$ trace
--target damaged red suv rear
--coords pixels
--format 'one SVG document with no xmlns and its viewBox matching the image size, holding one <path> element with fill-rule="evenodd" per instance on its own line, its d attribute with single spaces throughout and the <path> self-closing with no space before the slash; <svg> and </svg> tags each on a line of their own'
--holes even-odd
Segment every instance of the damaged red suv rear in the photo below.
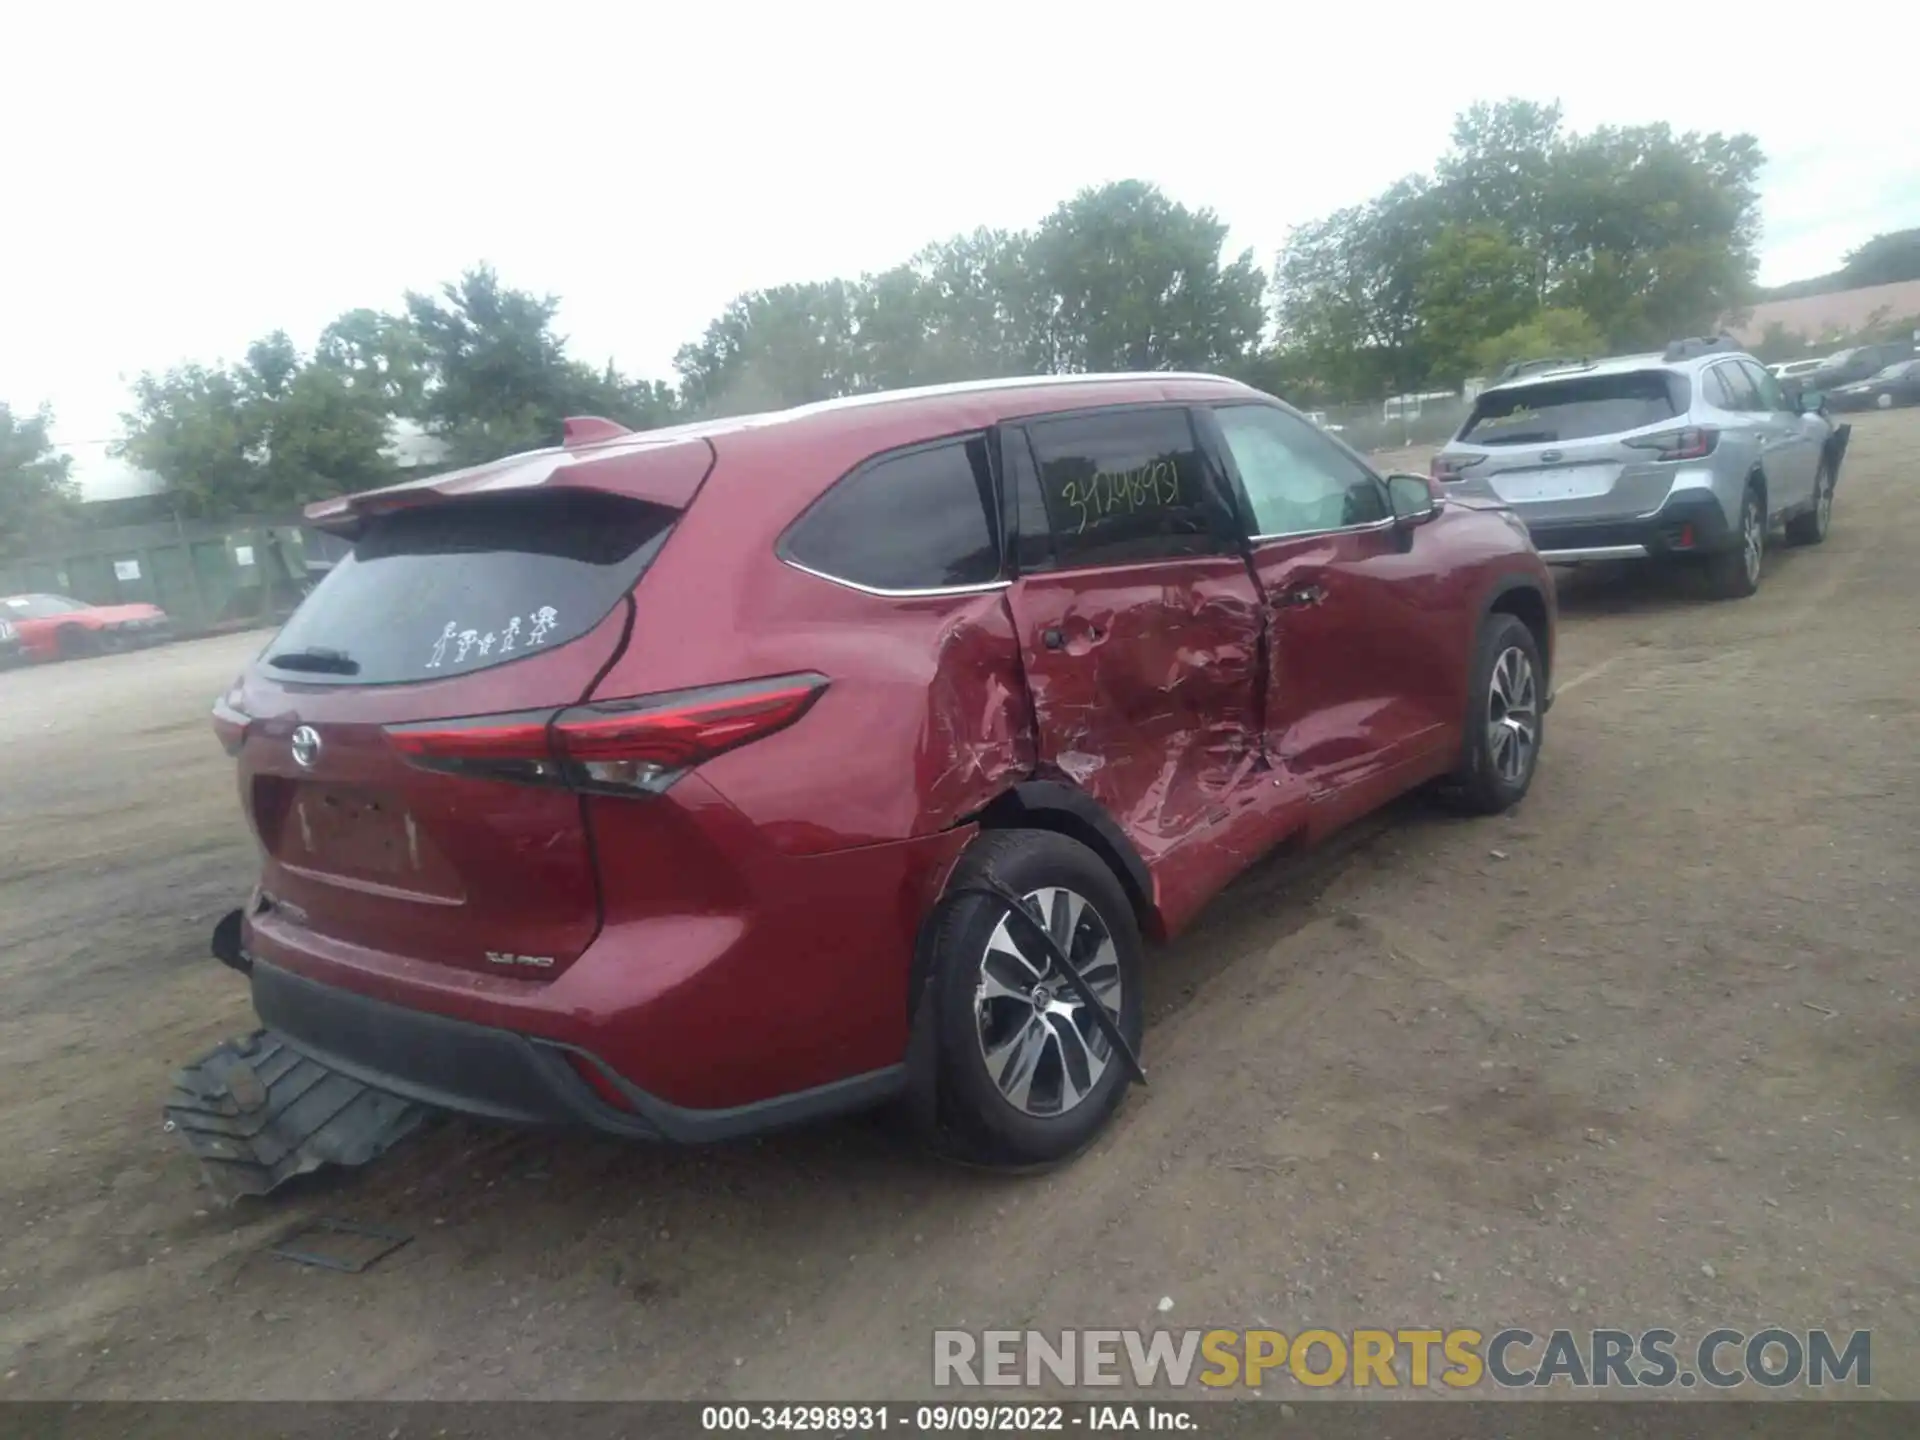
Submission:
<svg viewBox="0 0 1920 1440">
<path fill-rule="evenodd" d="M 714 1140 L 902 1098 L 956 1147 L 988 1163 L 1041 1163 L 1073 1153 L 1101 1128 L 1139 1068 L 1142 939 L 1176 935 L 1237 872 L 1275 845 L 1314 840 L 1413 788 L 1434 783 L 1472 810 L 1501 811 L 1526 793 L 1539 753 L 1554 644 L 1554 591 L 1523 527 L 1496 506 L 1440 498 L 1425 477 L 1387 476 L 1272 397 L 1220 378 L 1161 374 L 1006 381 L 888 394 L 641 434 L 575 421 L 564 446 L 315 507 L 309 517 L 354 546 L 215 709 L 264 862 L 236 951 L 262 1021 L 297 1050 L 380 1089 L 460 1113 L 682 1141 Z"/>
</svg>

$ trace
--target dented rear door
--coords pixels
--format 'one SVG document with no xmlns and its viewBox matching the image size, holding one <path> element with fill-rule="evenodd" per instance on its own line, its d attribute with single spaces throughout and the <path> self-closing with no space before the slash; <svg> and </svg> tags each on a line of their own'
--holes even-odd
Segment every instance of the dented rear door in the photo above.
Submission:
<svg viewBox="0 0 1920 1440">
<path fill-rule="evenodd" d="M 1003 431 L 1003 461 L 1011 492 L 1020 575 L 1007 593 L 1034 709 L 1041 769 L 1079 785 L 1115 818 L 1149 860 L 1222 813 L 1227 798 L 1247 780 L 1260 755 L 1256 700 L 1261 622 L 1256 588 L 1233 535 L 1234 522 L 1184 406 L 1122 407 L 1035 419 Z"/>
</svg>

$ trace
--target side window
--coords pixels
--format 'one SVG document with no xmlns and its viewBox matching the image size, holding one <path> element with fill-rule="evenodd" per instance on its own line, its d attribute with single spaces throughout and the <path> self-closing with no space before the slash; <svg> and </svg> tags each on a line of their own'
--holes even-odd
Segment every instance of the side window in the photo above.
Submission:
<svg viewBox="0 0 1920 1440">
<path fill-rule="evenodd" d="M 1717 381 L 1719 391 L 1723 391 L 1726 398 L 1722 402 L 1715 393 L 1714 399 L 1725 408 L 1737 411 L 1754 411 L 1760 408 L 1759 398 L 1752 384 L 1737 363 L 1725 363 L 1715 367 L 1709 373 L 1710 382 Z"/>
<path fill-rule="evenodd" d="M 1007 490 L 1008 522 L 1012 532 L 1015 560 L 1021 573 L 1030 573 L 1053 568 L 1057 561 L 1050 523 L 1040 489 L 1040 484 L 1029 438 L 1023 430 L 1011 428 L 1003 432 L 1002 460 Z"/>
<path fill-rule="evenodd" d="M 1255 404 L 1219 407 L 1214 412 L 1253 510 L 1253 534 L 1263 538 L 1315 533 L 1383 521 L 1391 517 L 1380 481 L 1314 427 L 1275 407 Z"/>
<path fill-rule="evenodd" d="M 860 586 L 891 591 L 912 591 L 986 584 L 999 578 L 1000 569 L 995 496 L 985 437 L 971 437 L 885 455 L 869 461 L 833 486 L 795 524 L 780 547 L 780 554 L 807 569 Z"/>
<path fill-rule="evenodd" d="M 1026 427 L 1038 476 L 1041 497 L 1062 566 L 1084 566 L 1213 553 L 1227 548 L 1226 522 L 1186 409 L 1158 408 L 1115 411 L 1029 422 Z"/>
<path fill-rule="evenodd" d="M 1754 387 L 1759 409 L 1777 412 L 1788 408 L 1777 378 L 1773 374 L 1757 364 L 1749 361 L 1740 361 L 1740 368 Z"/>
</svg>

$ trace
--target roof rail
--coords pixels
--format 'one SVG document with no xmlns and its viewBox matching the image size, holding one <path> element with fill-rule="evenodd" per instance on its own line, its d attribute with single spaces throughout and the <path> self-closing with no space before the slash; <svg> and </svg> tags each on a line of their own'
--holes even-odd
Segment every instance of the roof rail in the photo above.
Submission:
<svg viewBox="0 0 1920 1440">
<path fill-rule="evenodd" d="M 1494 383 L 1500 384 L 1524 374 L 1545 370 L 1591 368 L 1594 363 L 1590 357 L 1545 357 L 1541 358 L 1511 362 L 1500 371 Z"/>
<path fill-rule="evenodd" d="M 1732 335 L 1723 332 L 1716 336 L 1706 337 L 1687 337 L 1675 340 L 1668 345 L 1663 354 L 1663 360 L 1670 363 L 1718 353 L 1740 353 L 1744 348 Z"/>
</svg>

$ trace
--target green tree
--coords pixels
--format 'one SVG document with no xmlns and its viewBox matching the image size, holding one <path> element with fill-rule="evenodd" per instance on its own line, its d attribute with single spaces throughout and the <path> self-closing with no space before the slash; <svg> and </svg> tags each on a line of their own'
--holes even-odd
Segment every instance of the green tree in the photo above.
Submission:
<svg viewBox="0 0 1920 1440">
<path fill-rule="evenodd" d="M 1412 303 L 1420 325 L 1420 353 L 1428 368 L 1428 380 L 1454 387 L 1478 371 L 1477 351 L 1486 336 L 1514 330 L 1539 310 L 1535 257 L 1502 227 L 1486 222 L 1445 225 L 1435 236 L 1418 263 Z"/>
<path fill-rule="evenodd" d="M 593 413 L 637 430 L 658 426 L 674 416 L 674 396 L 666 386 L 626 378 L 610 363 L 599 369 L 566 355 L 565 338 L 553 330 L 559 299 L 505 286 L 491 267 L 481 264 L 433 294 L 408 293 L 405 317 L 382 317 L 354 311 L 342 318 L 334 349 L 348 373 L 379 389 L 398 412 L 412 414 L 448 444 L 453 464 L 471 464 L 558 443 L 567 417 Z"/>
<path fill-rule="evenodd" d="M 134 407 L 122 417 L 126 433 L 116 452 L 163 479 L 179 513 L 191 517 L 211 517 L 245 513 L 250 507 L 258 461 L 253 418 L 247 414 L 247 392 L 233 368 L 189 363 L 160 374 L 144 373 L 132 384 Z"/>
<path fill-rule="evenodd" d="M 1027 300 L 1038 323 L 1031 360 L 1047 372 L 1138 371 L 1160 369 L 1215 370 L 1241 362 L 1258 345 L 1265 322 L 1262 300 L 1266 279 L 1249 252 L 1225 259 L 1226 226 L 1210 209 L 1192 210 L 1171 200 L 1152 185 L 1130 180 L 1080 192 L 1044 219 L 1025 247 Z"/>
<path fill-rule="evenodd" d="M 1418 176 L 1404 179 L 1364 205 L 1349 207 L 1293 229 L 1276 268 L 1274 298 L 1281 344 L 1306 356 L 1309 367 L 1337 394 L 1369 398 L 1414 388 L 1432 365 L 1422 342 L 1419 302 L 1425 258 L 1441 227 L 1428 180 Z"/>
<path fill-rule="evenodd" d="M 214 519 L 253 514 L 280 515 L 319 498 L 380 486 L 395 477 L 385 454 L 390 422 L 385 396 L 376 388 L 357 387 L 349 375 L 327 364 L 307 362 L 282 331 L 251 344 L 242 364 L 224 367 L 185 365 L 160 375 L 144 374 L 133 384 L 134 408 L 123 417 L 127 433 L 117 452 L 164 479 L 177 514 Z"/>
<path fill-rule="evenodd" d="M 1920 280 L 1920 227 L 1877 235 L 1847 255 L 1843 271 L 1849 287 L 1860 287 Z"/>
<path fill-rule="evenodd" d="M 431 295 L 411 292 L 406 296 L 407 320 L 419 343 L 423 380 L 419 419 L 447 443 L 455 463 L 475 463 L 557 442 L 566 413 L 566 395 L 580 380 L 567 366 L 562 339 L 552 329 L 560 300 L 504 286 L 491 266 L 480 265 Z"/>
<path fill-rule="evenodd" d="M 78 514 L 79 492 L 70 477 L 70 457 L 57 451 L 50 437 L 52 414 L 44 405 L 31 415 L 16 416 L 8 404 L 0 401 L 0 558 L 25 555 L 51 534 L 72 523 Z"/>
<path fill-rule="evenodd" d="M 1481 341 L 1473 355 L 1479 374 L 1492 377 L 1504 366 L 1517 361 L 1560 357 L 1575 358 L 1597 355 L 1604 349 L 1604 337 L 1599 327 L 1583 312 L 1571 309 L 1548 309 L 1538 311 L 1523 323 Z"/>
<path fill-rule="evenodd" d="M 426 350 L 409 319 L 362 307 L 342 314 L 323 331 L 316 346 L 315 361 L 344 376 L 353 388 L 377 392 L 393 414 L 417 417 L 421 409 L 425 382 Z"/>
<path fill-rule="evenodd" d="M 833 281 L 786 285 L 737 296 L 707 327 L 700 340 L 682 347 L 675 358 L 682 403 L 694 415 L 737 414 L 819 401 L 855 392 L 860 387 L 854 339 L 859 288 L 849 281 Z"/>
<path fill-rule="evenodd" d="M 682 403 L 691 414 L 740 413 L 901 386 L 1026 373 L 1182 368 L 1232 369 L 1256 354 L 1264 323 L 1262 275 L 1249 254 L 1223 259 L 1226 228 L 1209 210 L 1190 211 L 1144 183 L 1129 181 L 1082 193 L 1060 206 L 1030 233 L 980 230 L 930 245 L 900 266 L 858 279 L 793 284 L 741 295 L 675 358 Z"/>
<path fill-rule="evenodd" d="M 1432 173 L 1400 182 L 1372 200 L 1295 229 L 1279 259 L 1275 298 L 1283 343 L 1306 350 L 1320 372 L 1355 394 L 1375 395 L 1425 382 L 1453 384 L 1484 343 L 1525 325 L 1534 310 L 1582 310 L 1600 333 L 1599 349 L 1634 348 L 1705 330 L 1750 298 L 1759 220 L 1757 178 L 1763 157 L 1751 136 L 1673 132 L 1668 126 L 1604 127 L 1583 135 L 1566 132 L 1558 106 L 1511 100 L 1471 107 L 1457 119 L 1451 145 Z"/>
</svg>

